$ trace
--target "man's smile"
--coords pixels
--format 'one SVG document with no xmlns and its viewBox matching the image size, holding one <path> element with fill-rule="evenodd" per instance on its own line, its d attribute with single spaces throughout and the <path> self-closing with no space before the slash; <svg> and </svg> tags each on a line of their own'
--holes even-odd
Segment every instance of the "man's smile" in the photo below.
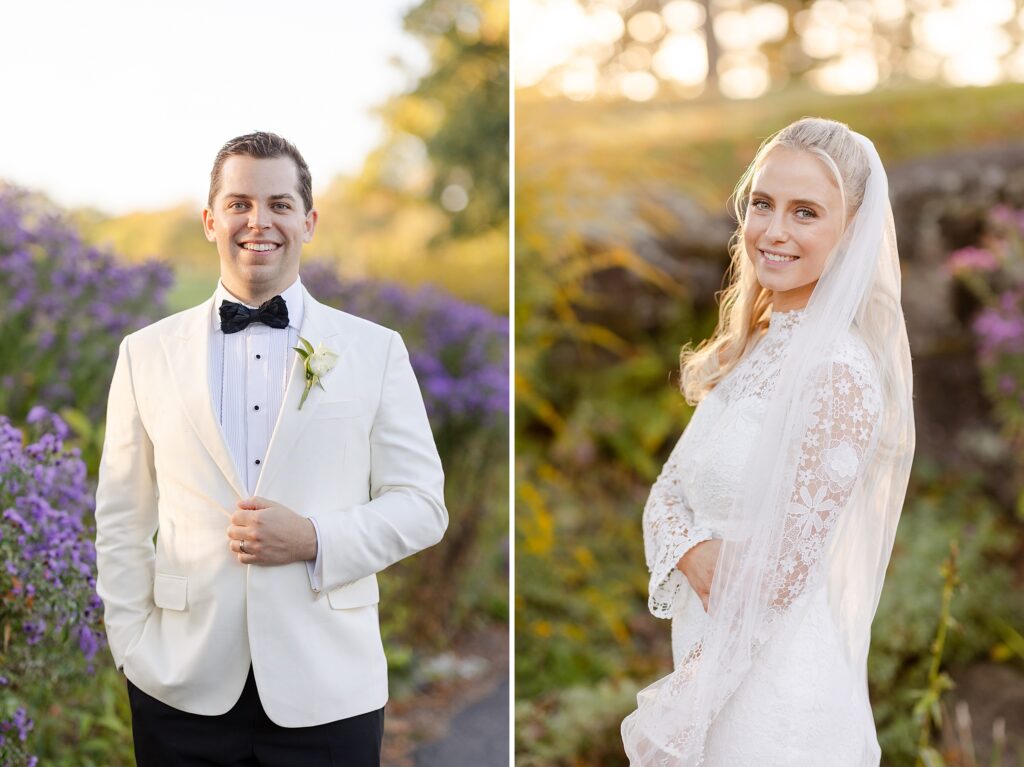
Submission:
<svg viewBox="0 0 1024 767">
<path fill-rule="evenodd" d="M 258 242 L 250 241 L 239 243 L 239 245 L 244 249 L 257 252 L 268 252 L 274 250 L 279 247 L 279 243 L 260 241 Z"/>
</svg>

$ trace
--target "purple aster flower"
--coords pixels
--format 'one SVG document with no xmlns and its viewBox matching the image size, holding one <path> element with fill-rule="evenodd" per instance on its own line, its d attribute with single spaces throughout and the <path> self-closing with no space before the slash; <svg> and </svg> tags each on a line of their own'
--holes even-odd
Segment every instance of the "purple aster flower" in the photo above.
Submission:
<svg viewBox="0 0 1024 767">
<path fill-rule="evenodd" d="M 395 284 L 370 280 L 343 282 L 329 265 L 313 262 L 303 266 L 302 281 L 318 299 L 335 307 L 393 328 L 401 333 L 410 351 L 410 361 L 416 373 L 439 445 L 457 442 L 458 435 L 484 427 L 505 427 L 508 411 L 508 367 L 509 333 L 507 318 L 494 314 L 483 307 L 460 301 L 431 286 L 409 290 Z"/>
<path fill-rule="evenodd" d="M 76 451 L 63 447 L 66 427 L 61 420 L 42 408 L 34 408 L 24 437 L 5 416 L 0 416 L 0 594 L 7 595 L 0 603 L 0 624 L 21 628 L 8 635 L 0 684 L 6 694 L 0 700 L 0 734 L 5 736 L 0 752 L 18 754 L 18 764 L 27 763 L 29 756 L 20 745 L 28 736 L 33 724 L 24 708 L 13 710 L 11 702 L 27 687 L 51 683 L 54 678 L 81 674 L 103 644 L 100 604 L 95 591 L 95 553 L 91 525 L 92 499 L 84 465 Z"/>
<path fill-rule="evenodd" d="M 97 420 L 102 416 L 120 337 L 165 315 L 165 296 L 173 275 L 167 266 L 153 262 L 140 265 L 123 264 L 112 254 L 86 245 L 71 224 L 32 195 L 12 187 L 0 188 L 0 302 L 5 309 L 0 328 L 6 340 L 2 408 L 8 416 L 21 420 L 41 402 L 52 411 L 70 405 Z"/>
</svg>

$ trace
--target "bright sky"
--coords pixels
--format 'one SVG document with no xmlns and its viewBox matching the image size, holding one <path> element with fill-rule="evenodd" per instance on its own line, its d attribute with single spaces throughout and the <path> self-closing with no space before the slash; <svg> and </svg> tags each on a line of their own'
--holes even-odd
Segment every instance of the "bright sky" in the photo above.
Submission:
<svg viewBox="0 0 1024 767">
<path fill-rule="evenodd" d="M 5 4 L 0 69 L 4 74 L 0 178 L 43 192 L 64 206 L 92 206 L 111 213 L 166 207 L 180 202 L 205 200 L 210 167 L 217 150 L 229 138 L 257 129 L 278 132 L 296 144 L 311 167 L 315 190 L 325 187 L 336 174 L 356 172 L 381 137 L 381 125 L 372 110 L 413 83 L 429 62 L 425 48 L 402 30 L 401 17 L 417 0 L 375 0 L 371 2 L 312 0 L 226 2 L 222 0 L 90 0 L 36 0 Z M 410 65 L 406 72 L 390 63 L 396 58 Z"/>
</svg>

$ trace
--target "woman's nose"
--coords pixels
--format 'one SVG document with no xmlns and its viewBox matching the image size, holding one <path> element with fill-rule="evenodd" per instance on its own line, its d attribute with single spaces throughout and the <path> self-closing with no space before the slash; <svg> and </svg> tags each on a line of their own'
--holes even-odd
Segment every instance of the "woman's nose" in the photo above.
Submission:
<svg viewBox="0 0 1024 767">
<path fill-rule="evenodd" d="M 765 234 L 767 238 L 773 241 L 783 241 L 788 239 L 788 232 L 784 225 L 783 217 L 777 214 L 773 214 L 769 222 Z"/>
</svg>

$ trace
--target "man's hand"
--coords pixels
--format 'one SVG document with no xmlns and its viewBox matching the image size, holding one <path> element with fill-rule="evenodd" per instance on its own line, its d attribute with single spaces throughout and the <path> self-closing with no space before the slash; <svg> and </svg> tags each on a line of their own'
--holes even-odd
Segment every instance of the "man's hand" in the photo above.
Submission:
<svg viewBox="0 0 1024 767">
<path fill-rule="evenodd" d="M 257 497 L 253 497 L 238 502 L 236 511 L 232 514 L 227 532 L 229 548 L 242 564 L 268 565 L 280 565 L 298 561 L 315 560 L 317 552 L 316 534 L 312 521 L 272 501 Z"/>
<path fill-rule="evenodd" d="M 705 613 L 708 609 L 709 597 L 715 569 L 722 544 L 720 540 L 712 539 L 700 543 L 688 550 L 679 561 L 676 566 L 687 578 L 692 588 L 701 600 Z"/>
</svg>

